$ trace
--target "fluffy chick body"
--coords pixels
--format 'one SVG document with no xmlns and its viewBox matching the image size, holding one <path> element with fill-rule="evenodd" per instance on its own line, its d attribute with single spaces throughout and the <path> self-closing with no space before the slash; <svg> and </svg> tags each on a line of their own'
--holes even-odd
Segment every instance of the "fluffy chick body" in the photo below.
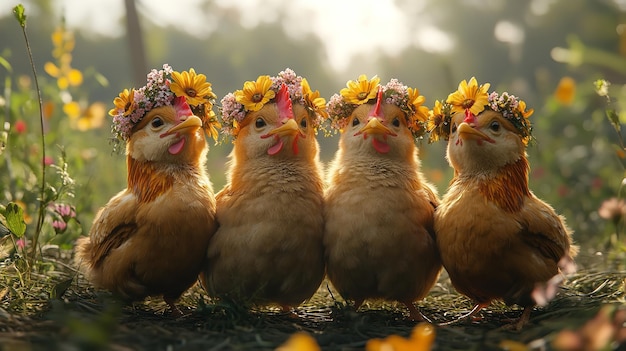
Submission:
<svg viewBox="0 0 626 351">
<path fill-rule="evenodd" d="M 355 301 L 357 308 L 366 299 L 382 299 L 399 301 L 407 305 L 413 318 L 420 319 L 412 303 L 424 297 L 436 282 L 441 268 L 441 262 L 436 247 L 433 218 L 438 201 L 435 188 L 428 183 L 420 171 L 420 163 L 411 133 L 403 122 L 404 114 L 395 105 L 382 104 L 383 117 L 379 117 L 383 124 L 397 136 L 369 134 L 366 138 L 358 133 L 368 122 L 371 105 L 363 105 L 354 110 L 349 127 L 344 130 L 339 143 L 339 148 L 330 166 L 328 176 L 328 188 L 325 195 L 325 244 L 328 276 L 333 285 L 344 298 Z M 382 154 L 376 150 L 381 144 L 385 145 Z"/>
<path fill-rule="evenodd" d="M 82 267 L 88 279 L 97 287 L 107 289 L 128 300 L 141 300 L 147 296 L 162 295 L 165 301 L 176 311 L 175 302 L 183 292 L 194 284 L 206 258 L 206 252 L 209 241 L 216 229 L 215 212 L 215 200 L 211 183 L 204 169 L 207 149 L 199 118 L 192 115 L 181 121 L 173 106 L 163 106 L 150 111 L 136 127 L 127 145 L 128 187 L 113 197 L 96 215 L 89 236 L 78 240 L 76 262 Z M 184 122 L 189 126 L 170 133 L 174 128 L 179 128 Z"/>
<path fill-rule="evenodd" d="M 463 114 L 457 114 L 452 121 L 452 131 L 448 145 L 447 156 L 456 173 L 435 214 L 435 228 L 444 266 L 456 290 L 475 301 L 479 309 L 494 300 L 503 300 L 508 304 L 519 304 L 527 309 L 520 320 L 519 327 L 527 321 L 531 309 L 535 304 L 530 294 L 537 285 L 546 282 L 559 273 L 559 262 L 563 259 L 572 261 L 577 249 L 572 243 L 571 231 L 567 226 L 563 217 L 558 215 L 551 206 L 536 197 L 528 187 L 529 165 L 526 156 L 524 144 L 511 123 L 496 112 L 486 111 L 476 117 L 475 123 L 463 123 Z"/>
<path fill-rule="evenodd" d="M 300 129 L 289 134 L 273 138 L 265 136 L 281 127 L 284 122 L 279 120 L 276 103 L 268 103 L 261 110 L 249 113 L 242 124 L 231 155 L 227 185 L 217 195 L 217 218 L 220 226 L 209 247 L 207 268 L 203 272 L 201 280 L 209 294 L 247 305 L 278 305 L 284 308 L 296 306 L 312 296 L 318 288 L 324 276 L 324 266 L 322 241 L 323 227 L 323 192 L 322 169 L 319 160 L 319 149 L 313 128 L 306 128 L 310 123 L 310 117 L 304 107 L 293 103 L 294 120 L 289 121 Z M 277 152 L 277 145 L 281 145 L 281 150 Z"/>
</svg>

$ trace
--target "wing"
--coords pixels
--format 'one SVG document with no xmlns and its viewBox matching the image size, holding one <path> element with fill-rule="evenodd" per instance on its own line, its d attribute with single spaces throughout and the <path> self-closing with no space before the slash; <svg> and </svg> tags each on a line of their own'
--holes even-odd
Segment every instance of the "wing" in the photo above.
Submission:
<svg viewBox="0 0 626 351">
<path fill-rule="evenodd" d="M 98 212 L 90 231 L 91 246 L 88 254 L 92 266 L 98 266 L 111 250 L 120 246 L 128 240 L 137 230 L 137 225 L 135 221 L 135 217 L 138 205 L 136 197 L 127 191 L 123 191 L 110 200 L 108 204 Z"/>
<path fill-rule="evenodd" d="M 529 246 L 533 247 L 545 257 L 557 262 L 566 256 L 572 257 L 576 255 L 576 247 L 572 245 L 571 231 L 567 226 L 563 217 L 558 215 L 551 206 L 537 198 L 531 197 L 526 203 L 520 213 L 522 216 L 521 220 L 523 239 Z"/>
</svg>

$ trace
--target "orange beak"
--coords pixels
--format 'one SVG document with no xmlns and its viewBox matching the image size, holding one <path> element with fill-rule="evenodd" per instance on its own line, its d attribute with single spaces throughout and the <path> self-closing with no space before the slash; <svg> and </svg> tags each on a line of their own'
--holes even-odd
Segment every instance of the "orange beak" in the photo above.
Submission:
<svg viewBox="0 0 626 351">
<path fill-rule="evenodd" d="M 273 135 L 277 135 L 281 137 L 286 136 L 292 136 L 297 135 L 300 131 L 297 122 L 293 119 L 288 119 L 288 121 L 281 126 L 272 130 L 266 134 L 261 137 L 265 138 L 269 137 Z"/>
<path fill-rule="evenodd" d="M 176 125 L 168 130 L 168 131 L 161 135 L 162 137 L 168 135 L 176 133 L 182 130 L 186 130 L 188 129 L 192 132 L 202 127 L 202 120 L 198 117 L 194 115 L 191 115 L 184 121 Z"/>
<path fill-rule="evenodd" d="M 369 119 L 368 123 L 354 135 L 366 134 L 377 135 L 382 135 L 384 136 L 389 135 L 394 136 L 398 135 L 392 132 L 392 131 L 382 124 L 378 118 L 374 117 Z"/>
<path fill-rule="evenodd" d="M 477 129 L 471 126 L 468 123 L 464 122 L 459 125 L 458 129 L 459 137 L 464 140 L 469 140 L 486 141 L 492 143 L 496 142 L 488 136 Z"/>
</svg>

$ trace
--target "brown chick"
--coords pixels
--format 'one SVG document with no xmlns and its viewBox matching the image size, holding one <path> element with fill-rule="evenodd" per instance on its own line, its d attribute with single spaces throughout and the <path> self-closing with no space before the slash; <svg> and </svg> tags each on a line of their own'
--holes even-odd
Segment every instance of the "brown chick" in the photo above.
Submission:
<svg viewBox="0 0 626 351">
<path fill-rule="evenodd" d="M 330 166 L 327 180 L 328 186 L 325 196 L 325 243 L 328 278 L 343 298 L 354 301 L 357 309 L 367 299 L 382 299 L 402 302 L 408 307 L 411 318 L 415 320 L 424 319 L 412 302 L 424 298 L 436 282 L 441 270 L 441 262 L 436 246 L 433 218 L 438 199 L 435 188 L 426 181 L 420 170 L 420 162 L 412 131 L 409 126 L 414 117 L 404 112 L 409 108 L 401 104 L 385 102 L 382 87 L 376 99 L 376 104 L 364 103 L 354 109 L 344 122 L 338 150 Z M 394 89 L 386 87 L 385 97 L 395 94 Z M 328 107 L 332 118 L 332 110 L 339 109 Z M 378 89 L 374 83 L 371 89 Z"/>
<path fill-rule="evenodd" d="M 238 122 L 236 137 L 230 159 L 227 184 L 216 196 L 219 228 L 210 243 L 207 266 L 201 275 L 201 282 L 209 294 L 248 307 L 252 305 L 278 305 L 286 311 L 311 297 L 319 287 L 324 275 L 322 236 L 323 232 L 323 185 L 318 144 L 315 137 L 316 113 L 303 104 L 293 92 L 300 94 L 299 83 L 289 78 L 296 74 L 288 69 L 274 78 L 274 85 L 269 90 L 269 76 L 263 76 L 267 89 L 258 91 L 259 95 L 272 96 L 256 111 L 245 110 L 245 117 Z M 230 94 L 222 100 L 224 116 L 229 114 L 229 105 L 225 101 Z"/>
<path fill-rule="evenodd" d="M 472 299 L 476 304 L 472 315 L 495 300 L 502 300 L 508 304 L 517 304 L 524 307 L 524 312 L 516 325 L 519 329 L 528 321 L 534 302 L 531 295 L 537 284 L 543 284 L 559 273 L 559 261 L 572 261 L 576 253 L 576 247 L 572 245 L 571 232 L 566 225 L 563 217 L 557 215 L 551 206 L 536 197 L 528 187 L 529 165 L 525 150 L 530 131 L 523 101 L 519 110 L 508 107 L 515 98 L 506 105 L 506 95 L 502 94 L 504 103 L 495 109 L 487 107 L 476 116 L 470 111 L 456 113 L 451 115 L 447 158 L 454 171 L 454 177 L 435 214 L 435 229 L 443 263 L 456 290 Z M 495 107 L 498 102 L 498 95 L 493 92 L 488 103 Z"/>
<path fill-rule="evenodd" d="M 175 100 L 173 105 L 166 105 L 152 109 L 134 127 L 127 143 L 128 187 L 116 195 L 96 215 L 88 237 L 80 238 L 77 244 L 77 263 L 84 267 L 87 278 L 97 287 L 107 289 L 129 300 L 140 300 L 148 296 L 162 295 L 174 314 L 181 314 L 174 303 L 182 293 L 194 284 L 206 258 L 206 252 L 209 240 L 216 229 L 215 212 L 215 202 L 212 185 L 205 171 L 205 162 L 208 149 L 202 129 L 202 120 L 192 114 L 183 96 Z"/>
</svg>

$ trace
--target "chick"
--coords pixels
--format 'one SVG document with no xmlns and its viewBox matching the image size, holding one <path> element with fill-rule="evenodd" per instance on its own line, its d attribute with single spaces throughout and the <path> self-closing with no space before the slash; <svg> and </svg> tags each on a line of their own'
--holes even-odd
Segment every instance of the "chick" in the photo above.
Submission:
<svg viewBox="0 0 626 351">
<path fill-rule="evenodd" d="M 345 299 L 354 301 L 357 309 L 366 299 L 381 299 L 398 301 L 406 305 L 413 320 L 423 319 L 413 302 L 424 298 L 436 282 L 441 270 L 441 261 L 437 251 L 433 223 L 434 212 L 439 200 L 435 188 L 427 182 L 422 174 L 414 137 L 425 131 L 421 123 L 426 119 L 428 109 L 422 106 L 424 99 L 416 89 L 408 88 L 393 78 L 385 87 L 380 87 L 377 76 L 368 82 L 367 77 L 362 75 L 357 82 L 348 82 L 348 88 L 332 98 L 328 109 L 336 127 L 342 130 L 339 147 L 329 169 L 325 197 L 325 234 L 324 238 L 328 279 Z M 364 99 L 350 100 L 351 96 Z"/>
<path fill-rule="evenodd" d="M 317 91 L 312 93 L 306 80 L 298 76 L 289 68 L 276 77 L 262 76 L 255 82 L 246 82 L 244 89 L 228 95 L 222 100 L 222 118 L 227 132 L 236 137 L 230 159 L 227 184 L 216 196 L 219 228 L 210 243 L 207 265 L 201 275 L 201 282 L 211 296 L 219 297 L 248 307 L 252 305 L 278 305 L 287 311 L 311 297 L 319 287 L 324 275 L 324 267 L 322 237 L 323 231 L 323 191 L 322 168 L 319 159 L 319 147 L 315 137 L 316 129 L 324 112 L 325 103 Z"/>
<path fill-rule="evenodd" d="M 535 302 L 530 296 L 537 284 L 543 284 L 559 273 L 559 263 L 572 262 L 578 248 L 572 244 L 571 232 L 562 216 L 557 215 L 552 207 L 535 196 L 528 187 L 529 163 L 526 156 L 526 146 L 531 137 L 528 118 L 533 110 L 526 111 L 525 103 L 512 95 L 493 93 L 487 95 L 488 83 L 479 87 L 473 77 L 469 83 L 463 81 L 456 93 L 451 94 L 439 113 L 438 120 L 448 124 L 449 130 L 441 135 L 448 140 L 447 158 L 454 171 L 454 177 L 435 214 L 435 229 L 443 263 L 456 290 L 472 299 L 476 304 L 472 315 L 495 300 L 523 306 L 524 310 L 515 327 L 520 328 L 527 322 Z"/>
<path fill-rule="evenodd" d="M 107 289 L 128 300 L 140 300 L 148 296 L 162 296 L 174 314 L 181 314 L 175 303 L 184 291 L 194 284 L 205 261 L 209 240 L 216 230 L 215 201 L 211 182 L 204 168 L 208 149 L 202 128 L 204 122 L 192 112 L 185 96 L 176 97 L 169 87 L 177 80 L 171 78 L 171 68 L 165 64 L 163 71 L 150 73 L 148 86 L 138 91 L 124 92 L 116 101 L 117 108 L 110 112 L 114 117 L 114 129 L 126 143 L 128 187 L 116 195 L 97 213 L 88 237 L 79 238 L 76 249 L 76 262 L 96 287 Z M 144 115 L 140 109 L 153 105 Z M 151 97 L 158 95 L 166 98 L 157 101 Z M 154 94 L 157 90 L 163 94 Z"/>
</svg>

